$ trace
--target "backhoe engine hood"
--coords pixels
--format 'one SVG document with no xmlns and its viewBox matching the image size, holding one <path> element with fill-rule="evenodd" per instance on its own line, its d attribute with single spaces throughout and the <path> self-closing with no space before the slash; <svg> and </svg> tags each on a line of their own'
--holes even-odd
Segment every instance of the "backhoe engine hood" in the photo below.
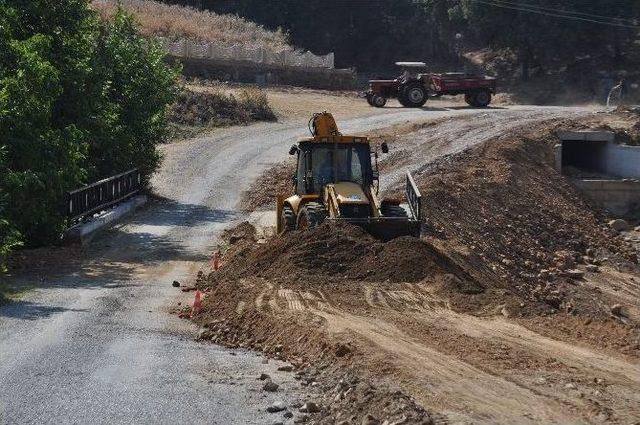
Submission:
<svg viewBox="0 0 640 425">
<path fill-rule="evenodd" d="M 336 196 L 339 205 L 346 204 L 369 204 L 369 200 L 364 192 L 362 188 L 359 184 L 351 182 L 340 182 L 333 185 Z"/>
</svg>

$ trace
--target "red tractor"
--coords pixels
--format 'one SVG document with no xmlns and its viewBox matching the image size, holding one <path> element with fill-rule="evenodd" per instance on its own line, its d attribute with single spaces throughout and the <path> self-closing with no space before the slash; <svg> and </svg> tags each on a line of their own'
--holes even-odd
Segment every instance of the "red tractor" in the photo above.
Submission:
<svg viewBox="0 0 640 425">
<path fill-rule="evenodd" d="M 441 74 L 419 73 L 414 70 L 427 68 L 424 62 L 398 62 L 395 64 L 404 68 L 404 73 L 399 77 L 393 80 L 369 80 L 369 89 L 365 94 L 368 103 L 375 107 L 385 107 L 388 98 L 396 98 L 404 107 L 422 107 L 427 101 L 429 97 L 439 97 L 443 95 L 455 95 L 464 94 L 466 103 L 474 107 L 485 107 L 490 104 L 492 95 L 496 93 L 496 79 L 492 77 L 462 73 L 447 73 Z"/>
</svg>

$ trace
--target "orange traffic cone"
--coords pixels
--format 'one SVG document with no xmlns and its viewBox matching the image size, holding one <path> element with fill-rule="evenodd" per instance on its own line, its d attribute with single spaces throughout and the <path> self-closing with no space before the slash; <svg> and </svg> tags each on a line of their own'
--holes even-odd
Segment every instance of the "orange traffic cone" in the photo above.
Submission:
<svg viewBox="0 0 640 425">
<path fill-rule="evenodd" d="M 212 259 L 212 267 L 214 271 L 217 271 L 219 269 L 220 265 L 220 261 L 221 255 L 219 250 L 218 250 L 214 252 Z"/>
<path fill-rule="evenodd" d="M 191 316 L 192 318 L 198 314 L 199 314 L 202 308 L 202 295 L 200 291 L 196 289 L 195 295 Z"/>
</svg>

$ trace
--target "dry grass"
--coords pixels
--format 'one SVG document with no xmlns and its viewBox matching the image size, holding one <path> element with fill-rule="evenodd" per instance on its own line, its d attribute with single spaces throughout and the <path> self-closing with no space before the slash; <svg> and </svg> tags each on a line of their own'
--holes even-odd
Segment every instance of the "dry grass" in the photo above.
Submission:
<svg viewBox="0 0 640 425">
<path fill-rule="evenodd" d="M 240 90 L 237 94 L 228 93 L 221 89 L 213 87 L 206 91 L 195 91 L 185 88 L 169 111 L 169 120 L 173 129 L 172 139 L 178 139 L 192 137 L 202 132 L 213 128 L 237 125 L 245 125 L 258 121 L 276 121 L 277 117 L 270 106 L 266 94 L 260 90 L 253 88 L 247 88 Z"/>
<path fill-rule="evenodd" d="M 144 35 L 162 37 L 175 40 L 184 38 L 204 42 L 214 42 L 222 46 L 231 46 L 236 45 L 269 48 L 275 50 L 289 50 L 293 48 L 288 44 L 287 35 L 281 31 L 269 31 L 261 26 L 233 15 L 221 15 L 213 13 L 175 5 L 168 5 L 148 0 L 123 0 L 122 5 L 133 15 L 140 26 L 140 30 Z M 107 19 L 115 13 L 117 1 L 113 0 L 94 0 L 91 5 L 103 18 Z"/>
</svg>

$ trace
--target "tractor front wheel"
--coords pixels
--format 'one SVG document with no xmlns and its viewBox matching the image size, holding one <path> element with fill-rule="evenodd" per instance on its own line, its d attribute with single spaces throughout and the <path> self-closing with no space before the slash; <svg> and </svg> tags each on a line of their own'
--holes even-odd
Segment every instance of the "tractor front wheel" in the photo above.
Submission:
<svg viewBox="0 0 640 425">
<path fill-rule="evenodd" d="M 326 211 L 322 204 L 315 202 L 308 202 L 301 208 L 298 214 L 297 221 L 296 229 L 302 230 L 316 227 L 322 223 L 326 218 Z"/>
</svg>

